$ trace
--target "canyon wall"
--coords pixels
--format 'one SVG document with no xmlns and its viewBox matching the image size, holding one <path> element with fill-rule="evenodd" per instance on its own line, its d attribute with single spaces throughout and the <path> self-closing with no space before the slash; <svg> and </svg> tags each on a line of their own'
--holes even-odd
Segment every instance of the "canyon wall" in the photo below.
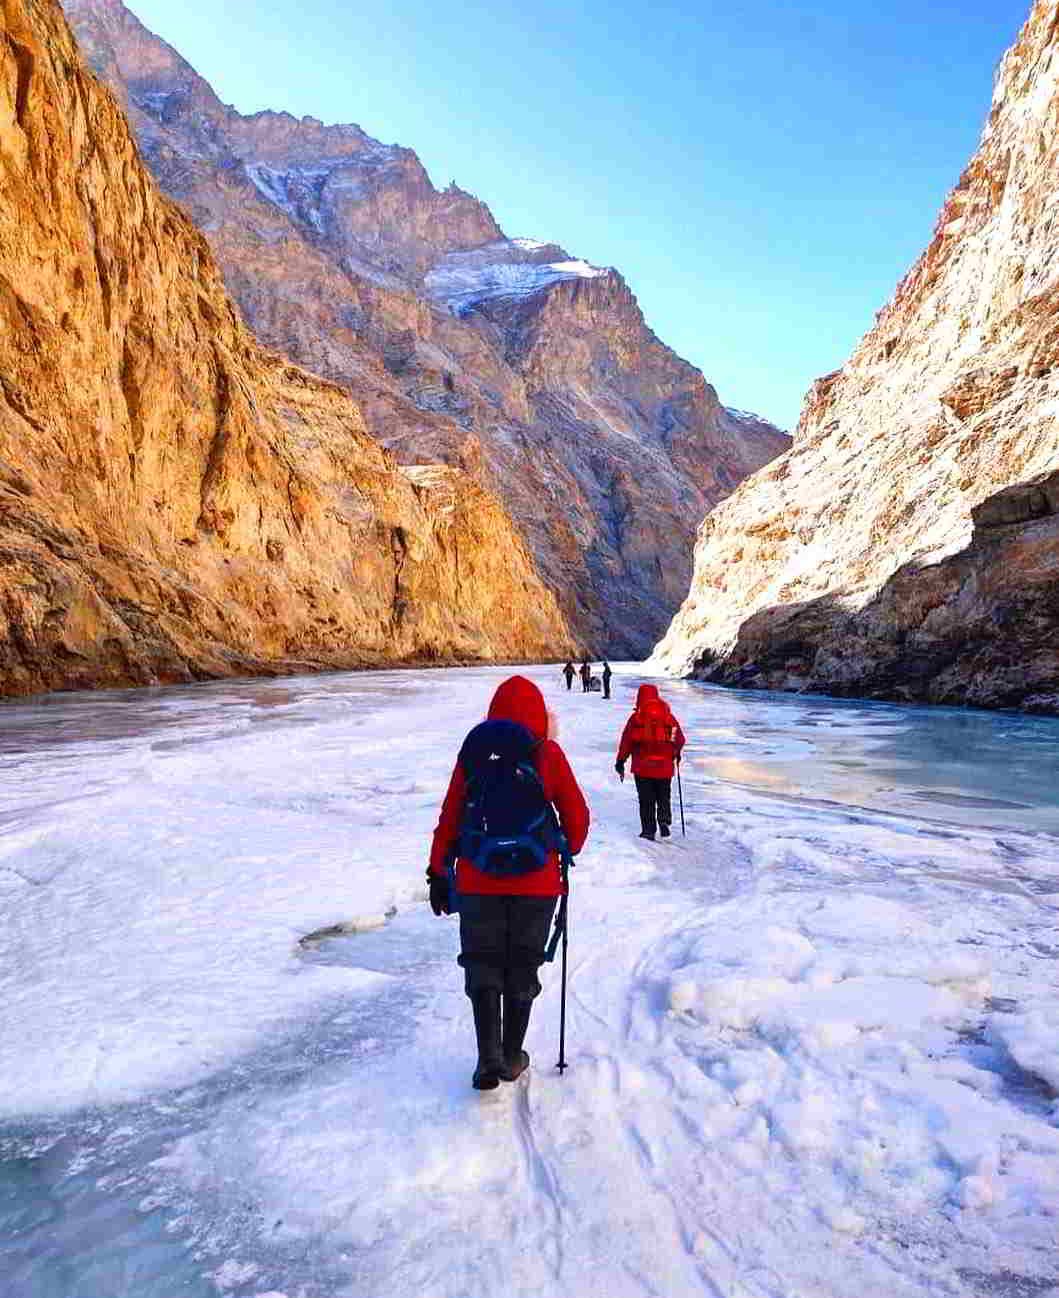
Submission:
<svg viewBox="0 0 1059 1298">
<path fill-rule="evenodd" d="M 345 390 L 262 348 L 229 300 L 208 242 L 179 207 L 158 192 L 115 97 L 87 70 L 57 0 L 0 0 L 0 692 L 190 680 L 227 674 L 416 661 L 535 659 L 564 655 L 575 646 L 562 615 L 497 499 L 457 469 L 442 465 L 402 466 L 367 433 L 361 411 Z"/>
<path fill-rule="evenodd" d="M 86 55 L 124 101 L 149 165 L 165 191 L 184 205 L 211 242 L 230 291 L 260 339 L 354 394 L 370 430 L 404 464 L 443 461 L 466 471 L 502 499 L 576 634 L 596 653 L 642 657 L 660 636 L 689 587 L 693 533 L 704 512 L 790 442 L 765 421 L 727 411 L 699 370 L 681 360 L 653 334 L 621 274 L 572 257 L 555 244 L 505 236 L 484 203 L 454 185 L 436 190 L 413 151 L 375 140 L 357 126 L 334 126 L 273 111 L 244 116 L 225 105 L 180 54 L 146 29 L 119 0 L 65 0 Z"/>
<path fill-rule="evenodd" d="M 1053 0 L 1040 0 L 998 71 L 992 107 L 979 149 L 944 206 L 932 242 L 843 369 L 815 383 L 789 451 L 752 477 L 707 516 L 699 532 L 691 592 L 654 657 L 668 671 L 758 687 L 1059 711 L 1059 525 L 1054 474 L 1059 467 L 1059 13 Z"/>
</svg>

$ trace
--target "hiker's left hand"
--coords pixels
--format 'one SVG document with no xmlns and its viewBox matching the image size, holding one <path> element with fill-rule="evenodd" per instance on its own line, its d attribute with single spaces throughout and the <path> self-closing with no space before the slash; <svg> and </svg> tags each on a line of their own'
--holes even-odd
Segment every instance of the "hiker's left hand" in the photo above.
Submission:
<svg viewBox="0 0 1059 1298">
<path fill-rule="evenodd" d="M 450 914 L 450 889 L 448 879 L 431 874 L 429 881 L 429 901 L 433 914 L 437 917 Z"/>
<path fill-rule="evenodd" d="M 625 776 L 624 764 L 621 762 L 615 762 L 615 770 L 622 782 L 624 782 Z"/>
</svg>

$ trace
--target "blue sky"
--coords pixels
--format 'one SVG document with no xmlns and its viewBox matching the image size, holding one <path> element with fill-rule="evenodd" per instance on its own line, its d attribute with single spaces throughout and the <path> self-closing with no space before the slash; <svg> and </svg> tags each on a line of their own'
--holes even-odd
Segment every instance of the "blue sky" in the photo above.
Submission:
<svg viewBox="0 0 1059 1298">
<path fill-rule="evenodd" d="M 130 0 L 134 12 L 190 59 L 224 99 L 246 113 L 266 107 L 359 124 L 374 137 L 416 148 L 438 186 L 453 179 L 488 202 L 507 234 L 559 241 L 572 253 L 624 272 L 656 333 L 704 371 L 723 399 L 791 427 L 811 379 L 840 365 L 928 240 L 941 202 L 972 153 L 987 112 L 996 63 L 1028 14 L 1029 0 L 880 0 L 875 4 L 762 0 L 552 3 L 517 5 L 505 0 L 387 0 L 371 7 L 329 0 L 256 0 L 224 5 L 210 0 Z"/>
</svg>

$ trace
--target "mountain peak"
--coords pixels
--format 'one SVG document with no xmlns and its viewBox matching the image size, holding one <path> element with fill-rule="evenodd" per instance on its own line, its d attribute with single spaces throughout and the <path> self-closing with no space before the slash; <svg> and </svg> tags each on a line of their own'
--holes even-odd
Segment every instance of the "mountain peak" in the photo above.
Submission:
<svg viewBox="0 0 1059 1298">
<path fill-rule="evenodd" d="M 499 490 L 578 635 L 615 655 L 632 656 L 648 650 L 688 587 L 693 531 L 706 508 L 788 443 L 768 425 L 741 424 L 723 415 L 713 388 L 652 333 L 621 274 L 540 238 L 507 238 L 484 202 L 454 182 L 438 191 L 413 150 L 381 143 L 356 126 L 326 126 L 316 118 L 266 110 L 247 117 L 225 106 L 188 64 L 138 23 L 76 17 L 89 0 L 70 0 L 76 29 L 90 45 L 110 49 L 101 69 L 125 98 L 145 156 L 165 188 L 191 211 L 219 254 L 228 283 L 262 340 L 357 393 L 372 432 L 406 462 L 463 465 Z"/>
</svg>

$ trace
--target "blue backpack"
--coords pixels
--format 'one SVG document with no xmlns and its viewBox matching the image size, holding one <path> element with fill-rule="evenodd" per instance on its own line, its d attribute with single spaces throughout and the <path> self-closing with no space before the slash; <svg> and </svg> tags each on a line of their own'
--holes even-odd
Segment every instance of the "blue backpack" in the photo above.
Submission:
<svg viewBox="0 0 1059 1298">
<path fill-rule="evenodd" d="M 480 723 L 466 737 L 458 758 L 465 779 L 466 803 L 459 841 L 459 856 L 487 875 L 502 878 L 527 874 L 544 867 L 551 853 L 561 848 L 561 835 L 554 810 L 547 798 L 533 758 L 540 741 L 523 725 L 502 719 Z"/>
</svg>

